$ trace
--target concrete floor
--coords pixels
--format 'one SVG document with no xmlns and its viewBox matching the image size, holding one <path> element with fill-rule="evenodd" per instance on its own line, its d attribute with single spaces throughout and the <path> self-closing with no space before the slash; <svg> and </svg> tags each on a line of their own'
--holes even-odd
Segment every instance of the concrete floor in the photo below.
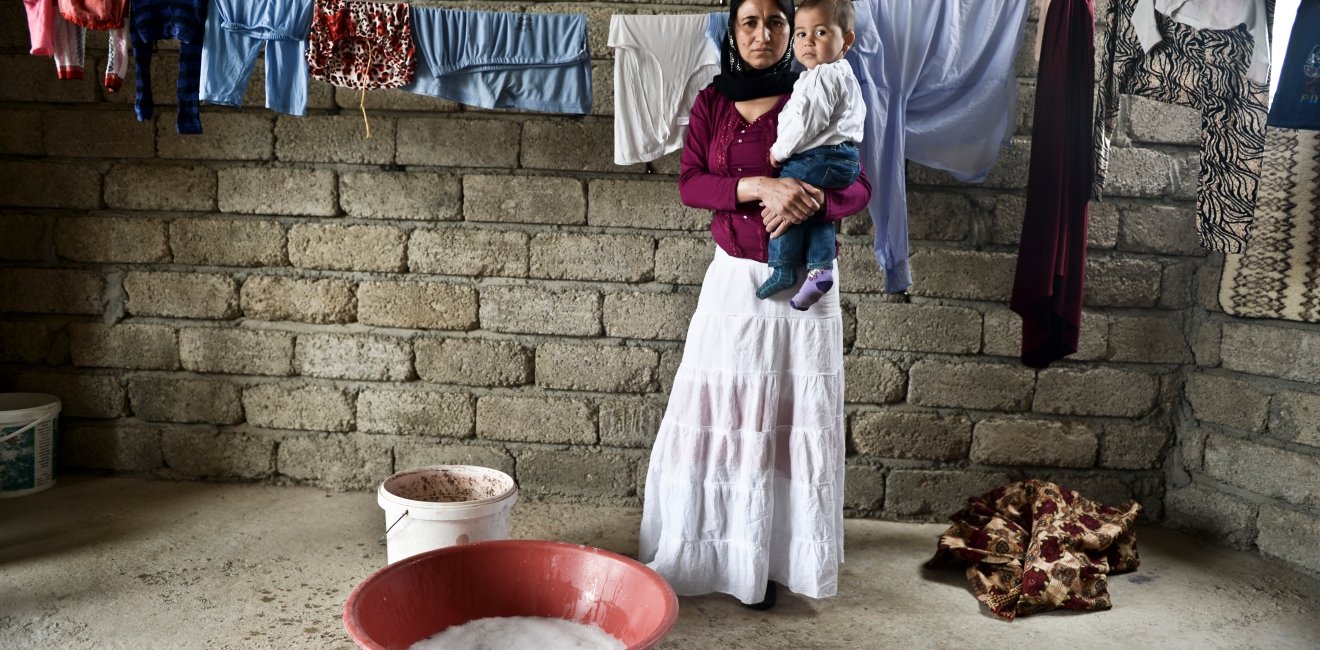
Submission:
<svg viewBox="0 0 1320 650">
<path fill-rule="evenodd" d="M 0 649 L 157 648 L 352 648 L 340 619 L 342 605 L 353 586 L 385 562 L 382 513 L 369 493 L 330 493 L 317 489 L 71 476 L 46 493 L 0 501 Z M 782 594 L 777 609 L 763 613 L 743 609 L 729 596 L 682 598 L 680 620 L 663 646 L 667 649 L 774 648 L 960 648 L 1029 643 L 1031 647 L 1126 648 L 1320 648 L 1320 583 L 1250 554 L 1220 549 L 1156 527 L 1139 531 L 1143 568 L 1110 582 L 1115 608 L 1106 612 L 1044 614 L 1004 624 L 973 599 L 959 571 L 927 573 L 920 568 L 944 526 L 848 520 L 847 554 L 837 598 L 820 601 Z M 514 508 L 513 536 L 585 543 L 627 554 L 636 552 L 637 509 L 523 503 Z"/>
</svg>

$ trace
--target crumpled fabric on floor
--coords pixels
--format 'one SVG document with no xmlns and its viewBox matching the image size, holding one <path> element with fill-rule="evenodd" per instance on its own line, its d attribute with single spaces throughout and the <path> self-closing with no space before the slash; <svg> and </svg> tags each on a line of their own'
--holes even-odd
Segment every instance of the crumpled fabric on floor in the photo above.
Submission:
<svg viewBox="0 0 1320 650">
<path fill-rule="evenodd" d="M 1002 619 L 1011 621 L 1017 616 L 1059 609 L 1100 610 L 1112 608 L 1106 575 L 1134 571 L 1139 565 L 1134 524 L 1142 506 L 1131 500 L 1115 508 L 1088 499 L 1061 485 L 1034 479 L 1002 486 L 984 495 L 970 498 L 966 507 L 950 517 L 954 523 L 939 539 L 936 555 L 926 564 L 929 568 L 961 561 L 969 562 L 965 573 L 976 597 Z"/>
</svg>

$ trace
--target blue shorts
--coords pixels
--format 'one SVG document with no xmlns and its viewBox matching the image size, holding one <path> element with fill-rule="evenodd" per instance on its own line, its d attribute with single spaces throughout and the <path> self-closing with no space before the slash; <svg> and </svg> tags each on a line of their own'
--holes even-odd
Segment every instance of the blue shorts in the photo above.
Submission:
<svg viewBox="0 0 1320 650">
<path fill-rule="evenodd" d="M 308 71 L 305 52 L 312 13 L 313 0 L 212 0 L 206 24 L 201 62 L 200 99 L 205 102 L 236 107 L 241 105 L 250 75 L 259 52 L 265 48 L 265 75 L 266 107 L 292 115 L 303 115 L 306 109 L 308 90 Z"/>
<path fill-rule="evenodd" d="M 503 108 L 559 113 L 590 114 L 592 97 L 590 55 L 587 39 L 587 20 L 585 14 L 527 14 L 412 7 L 412 30 L 418 54 L 415 79 L 404 90 L 488 109 Z"/>
</svg>

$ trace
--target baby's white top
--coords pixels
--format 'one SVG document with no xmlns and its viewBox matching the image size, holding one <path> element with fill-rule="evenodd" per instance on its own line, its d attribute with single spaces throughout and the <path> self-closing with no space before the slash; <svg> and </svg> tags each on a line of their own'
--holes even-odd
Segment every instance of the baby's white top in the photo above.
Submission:
<svg viewBox="0 0 1320 650">
<path fill-rule="evenodd" d="M 770 150 L 776 161 L 783 162 L 794 154 L 816 147 L 851 142 L 858 144 L 862 141 L 866 110 L 861 94 L 860 86 L 849 64 L 844 59 L 821 64 L 801 74 L 794 85 L 792 94 L 779 116 L 777 140 Z"/>
</svg>

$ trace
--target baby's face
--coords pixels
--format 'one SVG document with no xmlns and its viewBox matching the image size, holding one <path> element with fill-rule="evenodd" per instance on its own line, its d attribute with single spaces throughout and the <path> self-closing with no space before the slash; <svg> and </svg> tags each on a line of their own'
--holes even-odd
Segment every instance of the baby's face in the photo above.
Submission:
<svg viewBox="0 0 1320 650">
<path fill-rule="evenodd" d="M 796 11 L 794 23 L 794 56 L 809 69 L 814 69 L 818 64 L 835 62 L 842 58 L 854 39 L 854 34 L 850 31 L 845 34 L 841 26 L 831 20 L 829 13 L 819 6 Z"/>
</svg>

